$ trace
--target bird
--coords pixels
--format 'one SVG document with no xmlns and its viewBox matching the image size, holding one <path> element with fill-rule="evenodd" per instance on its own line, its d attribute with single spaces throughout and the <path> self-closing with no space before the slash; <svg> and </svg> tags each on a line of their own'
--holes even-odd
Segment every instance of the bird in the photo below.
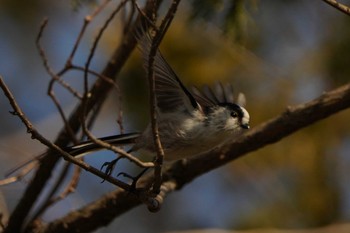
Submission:
<svg viewBox="0 0 350 233">
<path fill-rule="evenodd" d="M 158 48 L 154 58 L 153 69 L 155 86 L 156 110 L 159 136 L 164 154 L 164 161 L 169 162 L 191 157 L 196 156 L 222 145 L 240 135 L 243 130 L 249 129 L 250 116 L 248 112 L 244 107 L 245 103 L 245 95 L 240 92 L 235 102 L 232 85 L 216 83 L 215 88 L 204 86 L 202 90 L 193 86 L 191 90 L 186 87 L 162 55 Z M 140 133 L 133 133 L 123 134 L 101 138 L 101 140 L 117 146 L 134 144 L 127 152 L 130 153 L 138 151 L 156 155 L 156 151 L 151 124 L 149 123 L 145 130 Z M 151 35 L 141 28 L 141 32 L 135 33 L 144 62 L 144 68 L 148 73 L 149 55 L 152 44 Z M 84 154 L 92 152 L 103 148 L 89 140 L 78 145 L 69 148 L 69 152 L 74 155 Z M 102 164 L 101 170 L 106 165 L 106 174 L 110 175 L 115 165 L 119 158 Z"/>
<path fill-rule="evenodd" d="M 244 106 L 246 101 L 244 94 L 240 93 L 237 98 L 234 98 L 232 85 L 217 83 L 214 88 L 205 85 L 202 89 L 196 87 L 186 88 L 180 79 L 162 55 L 159 49 L 157 49 L 154 59 L 153 69 L 155 86 L 156 110 L 159 136 L 164 153 L 164 162 L 171 162 L 200 155 L 216 147 L 221 146 L 229 141 L 239 137 L 244 130 L 249 129 L 250 115 Z M 156 151 L 151 124 L 148 125 L 142 133 L 131 133 L 121 134 L 99 138 L 101 140 L 116 146 L 132 145 L 127 152 L 132 153 L 137 151 L 156 154 Z M 90 140 L 88 140 L 62 149 L 74 156 L 80 157 L 98 150 L 106 149 Z M 141 52 L 144 62 L 144 68 L 148 73 L 149 55 L 152 44 L 152 37 L 142 28 L 135 36 L 139 44 L 139 49 Z M 109 176 L 112 172 L 116 163 L 121 157 L 105 163 L 101 166 L 101 170 L 106 166 L 105 174 Z"/>
</svg>

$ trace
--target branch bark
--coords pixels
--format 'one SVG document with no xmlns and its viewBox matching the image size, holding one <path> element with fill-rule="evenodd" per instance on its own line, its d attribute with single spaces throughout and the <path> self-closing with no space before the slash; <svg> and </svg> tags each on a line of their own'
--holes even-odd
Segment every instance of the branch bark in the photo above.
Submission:
<svg viewBox="0 0 350 233">
<path fill-rule="evenodd" d="M 259 149 L 276 142 L 301 129 L 350 107 L 350 83 L 339 88 L 325 93 L 315 100 L 295 106 L 288 107 L 284 112 L 272 119 L 257 126 L 243 135 L 239 138 L 223 148 L 217 148 L 198 157 L 184 162 L 178 162 L 163 171 L 163 178 L 160 197 L 161 200 L 169 193 L 175 190 L 179 190 L 185 185 L 197 177 L 223 165 L 248 153 Z M 120 190 L 116 190 L 104 196 L 97 201 L 70 213 L 64 217 L 51 223 L 45 228 L 40 231 L 41 233 L 70 232 L 90 232 L 109 223 L 115 218 L 140 204 L 138 199 Z M 153 181 L 153 174 L 150 173 L 141 180 L 139 184 L 149 186 Z"/>
</svg>

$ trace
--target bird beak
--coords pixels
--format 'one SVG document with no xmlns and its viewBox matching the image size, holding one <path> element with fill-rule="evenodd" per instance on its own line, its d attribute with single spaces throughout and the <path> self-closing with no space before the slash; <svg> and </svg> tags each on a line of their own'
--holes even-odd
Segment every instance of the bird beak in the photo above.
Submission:
<svg viewBox="0 0 350 233">
<path fill-rule="evenodd" d="M 241 124 L 241 127 L 245 129 L 249 129 L 250 127 L 248 123 L 243 123 L 245 124 Z"/>
</svg>

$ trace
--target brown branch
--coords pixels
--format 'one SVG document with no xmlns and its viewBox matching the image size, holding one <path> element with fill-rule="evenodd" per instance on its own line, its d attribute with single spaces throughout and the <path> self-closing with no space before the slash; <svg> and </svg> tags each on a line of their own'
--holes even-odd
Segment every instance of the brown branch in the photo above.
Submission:
<svg viewBox="0 0 350 233">
<path fill-rule="evenodd" d="M 214 169 L 224 165 L 233 160 L 248 153 L 259 149 L 265 146 L 276 142 L 305 127 L 345 109 L 350 108 L 350 83 L 327 93 L 314 100 L 300 105 L 289 107 L 285 112 L 270 120 L 257 126 L 238 139 L 223 148 L 218 148 L 204 154 L 197 158 L 187 160 L 185 164 L 180 162 L 163 171 L 163 183 L 165 192 L 161 192 L 161 200 L 169 192 L 180 189 L 184 185 L 190 182 L 197 177 Z M 97 201 L 68 214 L 64 217 L 49 224 L 41 233 L 49 233 L 62 232 L 68 229 L 72 232 L 88 232 L 110 223 L 113 219 L 140 204 L 139 200 L 130 197 L 124 192 L 117 190 L 106 195 Z M 150 172 L 138 184 L 149 185 L 153 182 L 153 176 Z M 84 224 L 80 223 L 84 220 Z"/>
<path fill-rule="evenodd" d="M 332 6 L 342 12 L 348 15 L 350 15 L 350 8 L 347 6 L 343 4 L 339 3 L 335 0 L 322 0 L 326 3 Z"/>
<path fill-rule="evenodd" d="M 72 61 L 74 57 L 79 45 L 82 38 L 85 33 L 86 29 L 89 24 L 93 19 L 97 15 L 105 8 L 110 1 L 111 0 L 105 0 L 100 6 L 96 8 L 94 12 L 90 15 L 86 16 L 84 20 L 84 23 L 80 31 L 76 41 L 70 55 L 67 60 L 65 68 L 66 67 L 70 67 L 72 63 Z"/>
<path fill-rule="evenodd" d="M 149 53 L 148 66 L 148 76 L 150 92 L 150 101 L 151 109 L 150 107 L 151 119 L 151 124 L 153 136 L 154 144 L 156 151 L 157 156 L 155 162 L 154 174 L 155 178 L 154 183 L 152 190 L 154 194 L 158 194 L 160 192 L 160 188 L 162 180 L 162 167 L 164 156 L 164 150 L 163 150 L 158 130 L 157 113 L 157 101 L 155 91 L 155 87 L 154 66 L 154 57 L 155 57 L 162 39 L 163 38 L 175 15 L 180 0 L 174 0 L 166 15 L 163 20 L 152 41 L 151 48 Z M 137 6 L 136 4 L 137 9 L 139 9 Z M 146 20 L 148 19 L 146 16 Z M 156 21 L 156 19 L 153 20 Z"/>
<path fill-rule="evenodd" d="M 164 154 L 164 150 L 163 150 L 158 130 L 157 114 L 156 113 L 157 103 L 155 91 L 155 81 L 153 63 L 154 65 L 154 58 L 156 54 L 159 44 L 157 44 L 155 38 L 152 42 L 151 50 L 150 50 L 148 63 L 148 75 L 150 94 L 150 113 L 151 125 L 153 137 L 154 144 L 156 151 L 156 156 L 155 165 L 154 169 L 155 179 L 152 192 L 156 194 L 160 192 L 160 187 L 162 178 L 162 174 L 161 170 L 163 162 Z"/>
<path fill-rule="evenodd" d="M 85 118 L 87 103 L 86 103 L 90 97 L 90 94 L 88 88 L 88 80 L 89 68 L 93 58 L 99 42 L 102 36 L 110 23 L 114 18 L 116 14 L 120 11 L 127 1 L 125 0 L 118 4 L 117 8 L 113 11 L 104 23 L 102 27 L 99 31 L 96 38 L 95 38 L 91 49 L 86 62 L 84 69 L 84 96 L 82 104 L 84 109 L 83 113 L 82 114 L 83 118 Z"/>
<path fill-rule="evenodd" d="M 43 62 L 43 64 L 47 72 L 51 77 L 48 88 L 48 94 L 52 100 L 58 110 L 59 113 L 64 123 L 65 129 L 71 138 L 71 139 L 75 140 L 75 136 L 73 131 L 68 123 L 68 121 L 60 104 L 53 90 L 53 86 L 55 82 L 59 83 L 71 93 L 76 97 L 80 99 L 82 98 L 78 92 L 73 89 L 70 85 L 63 80 L 61 79 L 60 75 L 55 74 L 53 70 L 49 64 L 48 59 L 44 50 L 41 45 L 41 39 L 45 28 L 46 28 L 48 21 L 47 17 L 42 23 L 38 34 L 36 40 L 36 45 Z M 67 71 L 67 69 L 64 69 L 64 71 L 60 71 L 63 73 Z"/>
<path fill-rule="evenodd" d="M 30 163 L 27 163 L 16 168 L 7 173 L 5 176 L 8 178 L 2 179 L 0 181 L 0 186 L 7 185 L 12 183 L 17 182 L 23 179 L 29 172 L 33 171 L 34 168 L 38 166 L 37 161 L 37 160 L 32 161 L 31 159 Z M 20 170 L 20 172 L 19 173 L 15 175 L 10 177 L 7 177 L 7 175 L 8 173 L 10 175 L 18 170 L 19 168 Z"/>
</svg>

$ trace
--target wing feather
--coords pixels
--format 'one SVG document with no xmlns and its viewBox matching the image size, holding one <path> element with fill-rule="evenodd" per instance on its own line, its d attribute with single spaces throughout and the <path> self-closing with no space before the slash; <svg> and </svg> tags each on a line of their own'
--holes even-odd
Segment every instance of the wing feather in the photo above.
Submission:
<svg viewBox="0 0 350 233">
<path fill-rule="evenodd" d="M 157 106 L 161 112 L 167 112 L 186 111 L 189 113 L 195 109 L 200 108 L 199 104 L 189 91 L 186 88 L 182 83 L 176 74 L 170 66 L 166 61 L 161 54 L 158 49 L 154 58 L 154 64 L 153 66 L 155 78 L 155 92 L 157 99 Z M 149 58 L 149 54 L 151 49 L 152 43 L 152 39 L 143 26 L 136 34 L 136 38 L 140 44 L 140 48 L 144 61 L 144 67 L 148 73 Z"/>
<path fill-rule="evenodd" d="M 227 103 L 244 102 L 240 100 L 244 95 L 241 92 L 237 101 L 235 100 L 234 95 L 233 86 L 230 84 L 223 84 L 218 82 L 214 87 L 215 88 L 211 88 L 208 86 L 204 86 L 201 90 L 197 87 L 193 87 L 191 90 L 195 99 L 196 99 L 199 104 L 203 107 L 209 107 L 220 104 L 225 103 Z M 242 103 L 237 103 L 240 104 Z"/>
</svg>

